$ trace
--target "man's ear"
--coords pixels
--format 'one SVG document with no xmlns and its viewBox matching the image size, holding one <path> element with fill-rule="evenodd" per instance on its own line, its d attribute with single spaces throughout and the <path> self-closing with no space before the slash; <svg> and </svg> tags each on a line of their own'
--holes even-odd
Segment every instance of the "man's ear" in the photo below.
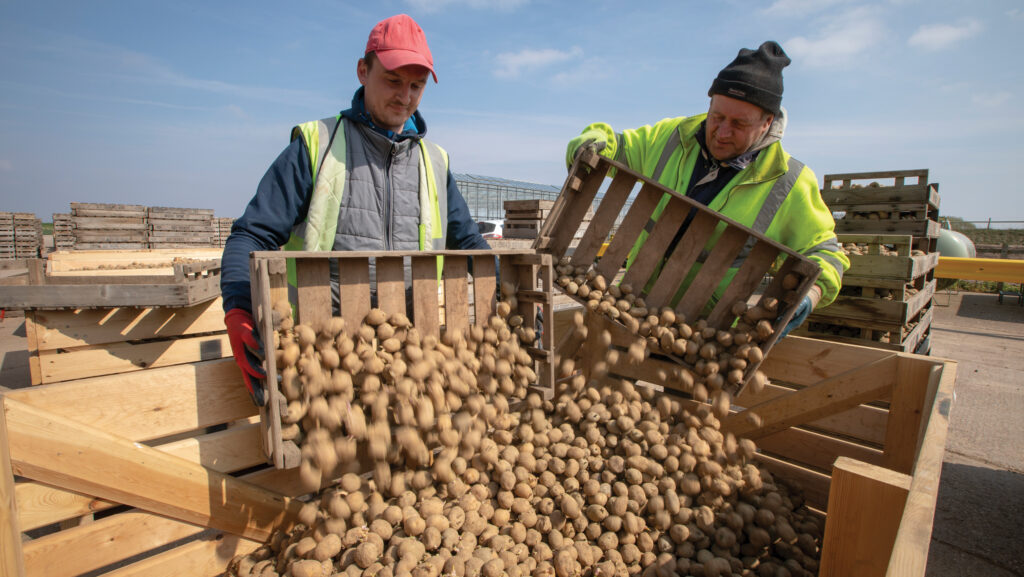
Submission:
<svg viewBox="0 0 1024 577">
<path fill-rule="evenodd" d="M 369 67 L 367 62 L 365 58 L 360 58 L 357 63 L 357 77 L 361 85 L 365 85 L 368 79 Z"/>
</svg>

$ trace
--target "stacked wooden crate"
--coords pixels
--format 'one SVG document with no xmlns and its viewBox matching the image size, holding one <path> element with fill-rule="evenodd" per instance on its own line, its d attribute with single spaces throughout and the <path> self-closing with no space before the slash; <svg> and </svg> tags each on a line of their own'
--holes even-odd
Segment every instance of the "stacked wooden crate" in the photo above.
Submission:
<svg viewBox="0 0 1024 577">
<path fill-rule="evenodd" d="M 66 213 L 54 213 L 52 216 L 53 227 L 54 251 L 69 250 L 74 249 L 74 238 L 73 223 L 71 215 Z"/>
<path fill-rule="evenodd" d="M 14 214 L 7 212 L 0 212 L 0 259 L 15 259 L 16 255 L 14 235 Z"/>
<path fill-rule="evenodd" d="M 213 220 L 214 213 L 212 209 L 178 208 L 164 207 L 148 207 L 147 212 L 148 248 L 160 249 L 165 248 L 182 248 L 202 246 L 216 246 L 219 241 L 219 232 Z"/>
<path fill-rule="evenodd" d="M 215 218 L 213 219 L 217 235 L 217 241 L 214 246 L 223 247 L 231 231 L 231 228 L 235 219 L 231 217 L 224 217 L 222 218 Z"/>
<path fill-rule="evenodd" d="M 42 229 L 41 220 L 37 218 L 34 213 L 14 213 L 13 218 L 15 253 L 15 258 L 37 258 L 41 256 L 42 246 Z"/>
<path fill-rule="evenodd" d="M 142 205 L 110 204 L 102 203 L 81 203 L 71 202 L 71 209 L 74 237 L 74 248 L 78 250 L 131 250 L 147 248 L 146 207 Z"/>
<path fill-rule="evenodd" d="M 539 230 L 554 204 L 553 200 L 531 199 L 504 201 L 505 219 L 503 230 L 503 238 L 535 239 Z"/>
<path fill-rule="evenodd" d="M 524 200 L 509 200 L 504 202 L 505 218 L 503 233 L 503 238 L 520 239 L 535 239 L 544 222 L 548 217 L 556 201 L 536 199 L 528 199 Z M 584 216 L 574 238 L 582 237 L 583 232 L 593 217 L 593 208 L 591 207 Z"/>
<path fill-rule="evenodd" d="M 934 269 L 938 262 L 936 243 L 939 232 L 938 214 L 939 204 L 938 185 L 927 183 L 928 170 L 897 171 L 826 175 L 822 197 L 834 213 L 845 213 L 836 223 L 837 236 L 851 260 L 851 267 L 844 276 L 840 295 L 833 304 L 811 315 L 798 334 L 906 352 L 927 353 L 930 349 L 929 333 L 932 317 L 932 299 L 936 287 Z M 879 184 L 879 180 L 889 180 L 892 184 Z"/>
<path fill-rule="evenodd" d="M 113 374 L 189 362 L 196 359 L 218 359 L 232 355 L 224 327 L 219 285 L 220 278 L 219 249 L 206 248 L 193 250 L 88 251 L 54 252 L 46 260 L 34 259 L 28 261 L 29 270 L 27 286 L 0 286 L 0 308 L 24 311 L 31 384 L 47 384 L 75 378 Z"/>
</svg>

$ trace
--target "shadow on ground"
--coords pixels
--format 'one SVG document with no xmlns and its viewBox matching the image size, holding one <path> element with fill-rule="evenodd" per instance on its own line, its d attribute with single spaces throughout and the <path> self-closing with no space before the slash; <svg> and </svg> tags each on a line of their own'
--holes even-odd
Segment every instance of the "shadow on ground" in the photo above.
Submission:
<svg viewBox="0 0 1024 577">
<path fill-rule="evenodd" d="M 1024 542 L 1024 475 L 1015 472 L 965 464 L 945 462 L 942 471 L 928 569 L 928 575 L 947 575 L 943 567 L 956 558 L 965 575 L 988 575 L 999 574 L 1024 575 L 1024 556 L 1020 553 Z"/>
<path fill-rule="evenodd" d="M 998 294 L 986 294 L 964 293 L 961 299 L 960 305 L 957 311 L 957 316 L 983 320 L 1011 322 L 1024 322 L 1024 307 L 1017 305 L 1016 298 L 1010 299 L 1004 297 L 1002 304 L 998 304 Z"/>
</svg>

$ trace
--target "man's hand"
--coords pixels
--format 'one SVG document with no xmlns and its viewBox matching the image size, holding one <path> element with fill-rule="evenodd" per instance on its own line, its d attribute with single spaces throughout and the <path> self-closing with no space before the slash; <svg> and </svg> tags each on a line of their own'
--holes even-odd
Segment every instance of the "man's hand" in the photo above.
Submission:
<svg viewBox="0 0 1024 577">
<path fill-rule="evenodd" d="M 261 381 L 267 377 L 262 365 L 264 359 L 262 343 L 251 313 L 243 309 L 235 308 L 227 312 L 225 316 L 225 322 L 234 358 L 242 373 L 245 385 L 254 403 L 258 406 L 264 406 L 266 399 Z"/>
<path fill-rule="evenodd" d="M 602 141 L 598 141 L 594 139 L 591 139 L 584 142 L 578 147 L 574 153 L 573 160 L 578 159 L 585 149 L 589 149 L 598 154 L 606 147 L 606 143 Z"/>
<path fill-rule="evenodd" d="M 784 338 L 793 330 L 800 326 L 807 318 L 814 307 L 814 305 L 810 296 L 804 296 L 789 323 L 784 328 L 780 334 L 779 339 Z"/>
</svg>

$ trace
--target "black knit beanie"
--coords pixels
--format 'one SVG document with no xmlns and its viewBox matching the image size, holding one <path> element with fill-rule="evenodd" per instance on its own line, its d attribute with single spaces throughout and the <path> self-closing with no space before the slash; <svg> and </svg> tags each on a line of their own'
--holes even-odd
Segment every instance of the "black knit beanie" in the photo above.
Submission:
<svg viewBox="0 0 1024 577">
<path fill-rule="evenodd" d="M 779 114 L 783 91 L 782 69 L 792 62 L 776 41 L 765 41 L 756 51 L 744 48 L 740 50 L 737 56 L 729 65 L 722 69 L 709 90 L 708 95 L 720 94 L 755 104 L 774 114 Z"/>
</svg>

